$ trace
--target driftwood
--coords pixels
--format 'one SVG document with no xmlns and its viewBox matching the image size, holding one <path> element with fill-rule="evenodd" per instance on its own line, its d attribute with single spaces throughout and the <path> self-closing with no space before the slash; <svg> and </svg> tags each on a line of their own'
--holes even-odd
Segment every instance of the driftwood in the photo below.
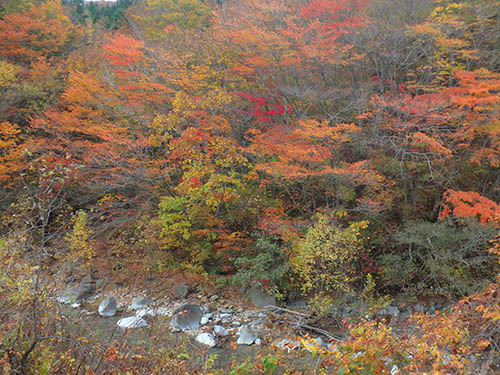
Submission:
<svg viewBox="0 0 500 375">
<path fill-rule="evenodd" d="M 268 310 L 277 310 L 295 317 L 294 322 L 290 317 L 287 322 L 296 327 L 314 331 L 325 336 L 330 339 L 337 342 L 342 340 L 342 338 L 334 335 L 331 333 L 321 328 L 311 325 L 310 321 L 314 319 L 312 315 L 293 310 L 280 307 L 272 305 L 264 306 Z"/>
<path fill-rule="evenodd" d="M 342 338 L 335 336 L 327 331 L 320 328 L 319 328 L 305 324 L 299 324 L 300 327 L 307 329 L 312 330 L 318 333 L 322 334 L 332 340 L 337 342 L 342 341 Z"/>
</svg>

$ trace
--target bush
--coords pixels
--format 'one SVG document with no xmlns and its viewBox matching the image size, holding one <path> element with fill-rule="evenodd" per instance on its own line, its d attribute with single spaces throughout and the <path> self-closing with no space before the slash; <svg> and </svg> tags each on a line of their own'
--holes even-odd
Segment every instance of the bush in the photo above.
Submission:
<svg viewBox="0 0 500 375">
<path fill-rule="evenodd" d="M 367 227 L 368 221 L 354 222 L 344 229 L 330 222 L 326 216 L 320 215 L 316 224 L 308 229 L 303 239 L 297 242 L 290 261 L 292 270 L 298 283 L 304 293 L 320 296 L 332 295 L 342 293 L 351 292 L 354 286 L 359 280 L 361 275 L 359 259 L 359 255 L 364 246 L 361 236 L 361 231 Z M 328 297 L 323 304 L 328 304 Z"/>
<path fill-rule="evenodd" d="M 71 252 L 70 253 L 70 258 L 76 258 L 74 260 L 83 260 L 84 263 L 88 263 L 96 256 L 91 239 L 93 232 L 88 225 L 87 219 L 88 215 L 83 211 L 79 211 L 72 219 L 73 225 L 73 230 L 65 236 L 66 243 Z"/>
<path fill-rule="evenodd" d="M 395 236 L 396 241 L 406 249 L 400 253 L 388 254 L 382 257 L 383 271 L 383 277 L 386 286 L 397 289 L 410 289 L 419 294 L 438 294 L 449 297 L 462 297 L 484 286 L 496 274 L 495 260 L 494 256 L 488 253 L 488 242 L 496 233 L 494 226 L 486 226 L 476 222 L 468 222 L 464 225 L 458 226 L 446 221 L 436 223 L 424 222 L 415 222 L 407 223 Z"/>
<path fill-rule="evenodd" d="M 257 285 L 269 293 L 279 297 L 287 290 L 287 278 L 289 267 L 286 252 L 279 246 L 269 238 L 258 238 L 255 244 L 255 250 L 254 254 L 239 257 L 234 259 L 234 264 L 238 270 L 232 278 L 232 281 L 245 289 Z"/>
</svg>

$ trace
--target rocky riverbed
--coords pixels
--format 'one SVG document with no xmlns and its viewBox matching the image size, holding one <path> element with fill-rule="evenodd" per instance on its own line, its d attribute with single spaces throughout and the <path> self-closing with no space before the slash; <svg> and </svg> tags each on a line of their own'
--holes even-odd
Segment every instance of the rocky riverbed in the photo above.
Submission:
<svg viewBox="0 0 500 375">
<path fill-rule="evenodd" d="M 168 319 L 171 332 L 186 335 L 193 338 L 195 342 L 210 347 L 222 347 L 233 339 L 237 345 L 256 346 L 274 343 L 289 342 L 288 337 L 297 334 L 283 325 L 278 328 L 274 324 L 280 311 L 275 305 L 276 301 L 266 294 L 256 290 L 250 291 L 252 306 L 247 308 L 234 305 L 215 294 L 209 296 L 200 294 L 188 295 L 188 288 L 184 285 L 176 286 L 172 297 L 158 297 L 148 296 L 146 292 L 141 295 L 134 296 L 123 290 L 97 292 L 94 282 L 89 279 L 85 279 L 78 284 L 69 286 L 56 297 L 58 302 L 72 308 L 71 315 L 81 315 L 95 319 L 100 327 L 107 326 L 108 331 L 116 326 L 120 329 L 137 329 L 146 328 L 159 320 Z M 66 314 L 70 311 L 66 308 Z"/>
<path fill-rule="evenodd" d="M 183 283 L 171 286 L 169 293 L 155 293 L 147 288 L 131 290 L 123 287 L 111 286 L 104 280 L 84 278 L 80 282 L 68 285 L 57 293 L 56 298 L 60 304 L 65 317 L 71 322 L 76 335 L 81 335 L 81 331 L 92 333 L 92 337 L 104 341 L 126 337 L 130 342 L 145 343 L 152 342 L 151 337 L 158 339 L 161 331 L 161 340 L 176 348 L 181 341 L 188 342 L 190 355 L 203 352 L 216 354 L 219 358 L 219 366 L 223 366 L 236 357 L 250 359 L 263 349 L 272 347 L 286 352 L 295 351 L 306 351 L 300 342 L 300 336 L 306 334 L 321 347 L 332 349 L 336 341 L 342 339 L 342 332 L 341 328 L 334 332 L 310 325 L 305 304 L 299 301 L 289 306 L 277 306 L 277 302 L 271 297 L 257 289 L 250 290 L 248 299 L 245 303 L 232 301 L 214 293 L 199 293 Z M 404 320 L 414 312 L 432 313 L 440 306 L 415 304 L 410 307 L 403 308 L 391 305 L 385 306 L 370 317 L 374 319 L 388 319 L 396 323 Z M 331 313 L 338 315 L 339 320 L 358 315 L 363 306 L 355 303 L 340 307 Z M 308 367 L 306 359 L 298 367 Z"/>
</svg>

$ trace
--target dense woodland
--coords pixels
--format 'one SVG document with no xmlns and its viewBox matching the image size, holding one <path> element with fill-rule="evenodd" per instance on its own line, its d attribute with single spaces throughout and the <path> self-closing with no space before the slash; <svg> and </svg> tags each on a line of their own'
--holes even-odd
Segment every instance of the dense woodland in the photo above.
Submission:
<svg viewBox="0 0 500 375">
<path fill-rule="evenodd" d="M 118 366 L 100 372 L 82 361 L 82 342 L 65 340 L 57 333 L 55 306 L 44 281 L 68 264 L 84 273 L 105 268 L 133 276 L 178 272 L 199 275 L 201 282 L 245 288 L 257 285 L 283 303 L 305 299 L 312 314 L 327 320 L 333 307 L 357 299 L 375 309 L 390 301 L 444 301 L 452 307 L 434 315 L 415 315 L 410 323 L 416 334 L 396 335 L 385 321 L 361 319 L 344 325 L 348 334 L 339 351 L 319 353 L 329 374 L 390 374 L 383 357 L 399 358 L 401 374 L 494 374 L 500 372 L 500 287 L 498 283 L 500 248 L 500 1 L 492 0 L 128 0 L 104 6 L 76 0 L 1 0 L 0 15 L 0 374 L 184 374 L 183 359 L 150 352 L 146 361 L 122 357 Z M 274 369 L 255 365 L 254 373 L 271 374 Z M 117 361 L 120 353 L 107 353 L 103 361 Z"/>
</svg>

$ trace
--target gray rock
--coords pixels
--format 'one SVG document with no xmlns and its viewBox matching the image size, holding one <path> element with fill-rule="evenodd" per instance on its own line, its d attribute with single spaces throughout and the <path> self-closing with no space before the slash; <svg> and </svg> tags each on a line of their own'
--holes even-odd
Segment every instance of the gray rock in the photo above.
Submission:
<svg viewBox="0 0 500 375">
<path fill-rule="evenodd" d="M 95 287 L 94 283 L 90 280 L 89 279 L 85 279 L 78 285 L 73 289 L 73 296 L 75 301 L 80 301 L 91 296 L 95 293 Z"/>
<path fill-rule="evenodd" d="M 206 325 L 209 321 L 209 317 L 205 316 L 202 316 L 201 321 L 200 319 L 200 324 L 202 325 Z"/>
<path fill-rule="evenodd" d="M 134 298 L 131 305 L 130 304 L 130 309 L 135 310 L 143 309 L 145 306 L 149 305 L 150 302 L 145 298 L 143 297 L 136 297 L 138 298 Z"/>
<path fill-rule="evenodd" d="M 270 305 L 276 305 L 276 299 L 272 296 L 256 288 L 251 288 L 248 294 L 253 304 L 258 307 L 264 307 Z"/>
<path fill-rule="evenodd" d="M 390 320 L 393 318 L 397 318 L 400 314 L 400 310 L 395 306 L 388 306 L 384 308 L 380 310 L 379 309 L 378 315 L 379 315 L 389 320 Z"/>
<path fill-rule="evenodd" d="M 398 307 L 394 306 L 388 306 L 386 309 L 387 313 L 392 316 L 394 317 L 398 317 L 400 313 Z"/>
<path fill-rule="evenodd" d="M 208 333 L 204 332 L 206 333 L 202 333 L 196 336 L 195 340 L 199 343 L 200 343 L 209 347 L 214 347 L 216 346 L 216 342 L 214 337 L 212 334 Z"/>
<path fill-rule="evenodd" d="M 228 330 L 224 328 L 225 327 L 219 325 L 215 325 L 213 328 L 213 331 L 215 335 L 220 336 L 227 336 L 228 334 Z"/>
<path fill-rule="evenodd" d="M 240 345 L 252 345 L 258 338 L 256 334 L 249 325 L 244 325 L 241 330 L 240 334 L 237 340 L 237 344 Z"/>
<path fill-rule="evenodd" d="M 121 328 L 142 328 L 147 326 L 147 322 L 143 319 L 139 317 L 133 316 L 130 317 L 122 318 L 118 320 L 117 325 Z"/>
<path fill-rule="evenodd" d="M 188 288 L 185 284 L 181 284 L 179 285 L 178 285 L 174 288 L 173 293 L 174 297 L 178 298 L 179 299 L 185 299 L 188 294 Z"/>
<path fill-rule="evenodd" d="M 95 293 L 95 286 L 91 278 L 85 278 L 81 283 L 75 286 L 66 288 L 62 295 L 57 297 L 57 300 L 61 303 L 74 303 L 79 302 L 91 296 Z"/>
<path fill-rule="evenodd" d="M 197 305 L 190 304 L 186 304 L 175 310 L 172 317 L 170 325 L 173 330 L 178 330 L 182 331 L 189 330 L 194 330 L 199 329 L 200 325 L 200 321 L 203 314 L 201 308 Z"/>
<path fill-rule="evenodd" d="M 111 317 L 115 315 L 117 311 L 117 306 L 115 298 L 111 296 L 112 297 L 108 297 L 101 302 L 98 308 L 98 312 L 100 316 L 107 317 Z"/>
</svg>

